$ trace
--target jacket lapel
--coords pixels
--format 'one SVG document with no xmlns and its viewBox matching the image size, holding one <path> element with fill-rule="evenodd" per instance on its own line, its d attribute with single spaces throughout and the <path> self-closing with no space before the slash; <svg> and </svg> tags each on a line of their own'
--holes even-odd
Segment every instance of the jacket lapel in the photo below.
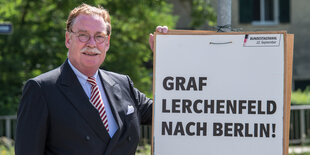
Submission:
<svg viewBox="0 0 310 155">
<path fill-rule="evenodd" d="M 110 137 L 105 128 L 101 120 L 100 119 L 98 112 L 91 104 L 81 85 L 76 76 L 71 68 L 68 63 L 67 59 L 66 62 L 62 65 L 61 74 L 59 80 L 57 81 L 57 85 L 58 85 L 60 89 L 65 95 L 70 102 L 81 115 L 82 117 L 94 131 L 103 141 L 107 143 L 110 141 Z"/>
<path fill-rule="evenodd" d="M 119 84 L 115 82 L 112 78 L 105 73 L 104 72 L 103 70 L 99 70 L 99 76 L 100 76 L 102 80 L 103 87 L 105 90 L 105 92 L 109 101 L 112 112 L 115 119 L 119 128 L 117 131 L 118 131 L 123 128 L 124 110 L 121 104 L 121 90 Z"/>
<path fill-rule="evenodd" d="M 119 137 L 124 129 L 124 124 L 123 124 L 125 116 L 125 112 L 126 110 L 121 104 L 121 90 L 119 84 L 117 83 L 109 76 L 102 70 L 99 70 L 100 75 L 102 80 L 103 86 L 105 90 L 105 92 L 109 101 L 112 112 L 117 123 L 119 128 L 117 130 L 113 136 L 106 149 L 105 154 L 109 154 L 114 145 L 118 142 Z"/>
</svg>

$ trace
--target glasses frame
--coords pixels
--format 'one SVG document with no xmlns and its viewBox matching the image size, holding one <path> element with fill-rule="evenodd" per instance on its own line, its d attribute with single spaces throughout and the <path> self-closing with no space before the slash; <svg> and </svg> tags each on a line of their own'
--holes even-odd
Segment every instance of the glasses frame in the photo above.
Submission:
<svg viewBox="0 0 310 155">
<path fill-rule="evenodd" d="M 104 35 L 104 38 L 101 42 L 99 39 L 99 42 L 96 38 L 97 35 L 98 37 L 98 34 L 96 34 L 93 36 L 91 36 L 91 35 L 85 32 L 75 32 L 72 30 L 69 32 L 72 33 L 76 35 L 77 35 L 78 38 L 80 42 L 85 43 L 90 42 L 88 41 L 92 38 L 90 37 L 93 37 L 95 41 L 97 44 L 101 44 L 107 41 L 109 36 L 108 35 Z M 87 36 L 83 36 L 85 37 L 88 36 L 88 39 L 86 40 L 80 38 L 83 37 L 82 34 L 81 33 L 85 34 Z M 101 34 L 100 36 L 102 36 Z"/>
</svg>

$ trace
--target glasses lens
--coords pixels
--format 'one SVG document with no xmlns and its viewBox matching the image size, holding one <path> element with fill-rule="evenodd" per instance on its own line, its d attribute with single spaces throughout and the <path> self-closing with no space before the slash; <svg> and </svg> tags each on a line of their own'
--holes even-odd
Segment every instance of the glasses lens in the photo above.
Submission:
<svg viewBox="0 0 310 155">
<path fill-rule="evenodd" d="M 107 37 L 102 35 L 97 35 L 96 37 L 95 35 L 95 40 L 97 43 L 101 43 L 105 42 Z"/>
<path fill-rule="evenodd" d="M 90 38 L 91 37 L 87 34 L 79 34 L 78 37 L 81 42 L 87 42 Z"/>
<path fill-rule="evenodd" d="M 80 41 L 85 43 L 89 41 L 91 36 L 89 34 L 85 33 L 78 33 L 78 38 Z M 98 43 L 102 43 L 106 41 L 108 37 L 104 35 L 97 35 L 95 36 L 94 37 L 94 38 L 97 44 Z M 71 32 L 74 33 L 76 32 Z"/>
</svg>

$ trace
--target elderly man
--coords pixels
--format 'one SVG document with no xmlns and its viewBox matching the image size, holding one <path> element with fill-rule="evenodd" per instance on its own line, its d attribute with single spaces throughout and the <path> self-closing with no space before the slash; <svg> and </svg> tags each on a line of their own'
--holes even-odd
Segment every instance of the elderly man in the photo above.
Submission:
<svg viewBox="0 0 310 155">
<path fill-rule="evenodd" d="M 94 155 L 110 154 L 117 155 L 131 155 L 135 153 L 139 139 L 140 130 L 140 124 L 150 124 L 152 119 L 152 100 L 148 98 L 142 93 L 134 87 L 132 82 L 128 76 L 102 70 L 98 68 L 103 62 L 110 45 L 111 24 L 109 13 L 104 9 L 83 4 L 71 11 L 67 21 L 66 38 L 65 44 L 68 49 L 68 59 L 60 67 L 27 81 L 23 91 L 23 95 L 20 104 L 18 115 L 15 150 L 16 154 L 31 155 L 55 154 L 60 155 L 81 155 L 85 154 Z M 157 31 L 163 32 L 167 32 L 168 27 L 157 27 Z M 150 45 L 153 50 L 153 35 L 150 33 Z"/>
</svg>

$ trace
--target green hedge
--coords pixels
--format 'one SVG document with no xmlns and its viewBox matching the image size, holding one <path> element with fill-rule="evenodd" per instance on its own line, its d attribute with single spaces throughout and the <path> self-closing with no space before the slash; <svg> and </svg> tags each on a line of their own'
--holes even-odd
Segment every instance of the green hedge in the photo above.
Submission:
<svg viewBox="0 0 310 155">
<path fill-rule="evenodd" d="M 299 90 L 295 91 L 292 92 L 291 97 L 291 103 L 294 104 L 310 104 L 310 87 L 308 87 L 303 91 Z"/>
</svg>

